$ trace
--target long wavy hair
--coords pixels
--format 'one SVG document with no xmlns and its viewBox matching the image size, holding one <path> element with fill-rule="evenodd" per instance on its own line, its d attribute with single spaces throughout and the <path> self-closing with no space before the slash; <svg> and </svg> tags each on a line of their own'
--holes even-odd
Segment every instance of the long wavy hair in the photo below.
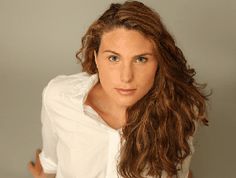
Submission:
<svg viewBox="0 0 236 178">
<path fill-rule="evenodd" d="M 200 84 L 195 81 L 194 77 L 196 73 L 195 70 L 188 65 L 182 52 L 176 45 L 175 41 L 161 21 L 159 14 L 139 1 L 127 1 L 122 4 L 114 3 L 91 25 L 82 39 L 82 46 L 76 55 L 77 59 L 81 62 L 82 70 L 90 74 L 94 74 L 98 72 L 96 66 L 94 56 L 94 51 L 98 52 L 101 40 L 103 34 L 117 28 L 124 28 L 138 31 L 153 41 L 157 49 L 158 63 L 158 68 L 156 72 L 154 83 L 150 91 L 132 106 L 127 109 L 127 120 L 125 125 L 122 129 L 120 157 L 117 167 L 118 172 L 122 177 L 129 178 L 142 178 L 145 171 L 147 176 L 161 177 L 162 171 L 166 171 L 169 176 L 177 175 L 179 169 L 178 165 L 181 165 L 186 157 L 191 154 L 191 149 L 188 140 L 194 133 L 196 129 L 195 123 L 202 123 L 208 126 L 206 101 L 209 95 L 202 93 L 207 84 Z"/>
</svg>

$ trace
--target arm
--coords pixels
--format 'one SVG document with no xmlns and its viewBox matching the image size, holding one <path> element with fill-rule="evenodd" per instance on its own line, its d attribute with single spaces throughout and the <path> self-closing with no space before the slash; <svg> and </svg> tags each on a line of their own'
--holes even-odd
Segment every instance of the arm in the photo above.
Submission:
<svg viewBox="0 0 236 178">
<path fill-rule="evenodd" d="M 193 175 L 191 170 L 190 169 L 188 176 L 188 178 L 193 178 Z"/>
<path fill-rule="evenodd" d="M 41 151 L 42 150 L 38 149 L 37 148 L 35 158 L 35 162 L 32 162 L 28 163 L 28 169 L 30 173 L 31 173 L 34 178 L 55 178 L 56 176 L 56 174 L 46 174 L 44 173 L 39 159 L 39 155 Z"/>
<path fill-rule="evenodd" d="M 193 141 L 193 137 L 190 137 L 189 139 L 189 143 L 191 151 L 190 155 L 187 156 L 183 161 L 182 165 L 178 165 L 179 168 L 181 168 L 178 172 L 178 177 L 189 178 L 193 178 L 193 175 L 191 170 L 190 169 L 190 165 L 191 161 L 194 151 Z"/>
<path fill-rule="evenodd" d="M 189 170 L 188 177 L 189 178 L 193 178 L 193 175 L 191 170 Z M 167 178 L 172 178 L 168 176 Z"/>
<path fill-rule="evenodd" d="M 50 103 L 51 99 L 50 92 L 52 93 L 51 89 L 49 84 L 46 88 L 45 86 L 42 96 L 42 108 L 41 113 L 42 133 L 42 140 L 43 146 L 42 151 L 38 149 L 36 152 L 35 161 L 35 163 L 32 162 L 28 164 L 28 168 L 31 173 L 34 177 L 35 178 L 50 178 L 55 177 L 56 172 L 57 168 L 57 161 L 56 148 L 58 140 L 56 132 L 54 127 L 55 127 L 53 120 L 53 114 L 51 107 L 52 108 L 51 104 L 48 108 L 48 103 Z"/>
<path fill-rule="evenodd" d="M 50 83 L 49 83 L 47 87 L 46 86 L 43 92 L 41 116 L 42 130 L 42 150 L 40 154 L 39 155 L 40 162 L 42 166 L 43 170 L 45 174 L 55 174 L 57 170 L 57 157 L 56 150 L 58 139 L 58 137 L 55 129 L 54 118 L 55 117 L 53 113 L 53 104 L 50 103 L 53 99 L 51 93 L 53 92 Z"/>
</svg>

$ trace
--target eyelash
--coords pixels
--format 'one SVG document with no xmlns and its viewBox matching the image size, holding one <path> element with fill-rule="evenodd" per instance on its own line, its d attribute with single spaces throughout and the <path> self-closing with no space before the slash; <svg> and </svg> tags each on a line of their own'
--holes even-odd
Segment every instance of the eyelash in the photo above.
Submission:
<svg viewBox="0 0 236 178">
<path fill-rule="evenodd" d="M 148 59 L 146 57 L 140 56 L 136 58 L 136 60 L 140 60 L 141 59 L 145 61 L 141 62 L 143 61 L 137 63 L 146 63 Z M 118 61 L 111 60 L 115 58 L 116 60 L 119 58 L 117 56 L 113 55 L 109 56 L 108 59 L 112 62 L 118 62 Z"/>
<path fill-rule="evenodd" d="M 112 55 L 107 58 L 112 62 L 118 62 L 116 61 L 111 60 L 112 57 L 113 59 L 116 58 L 117 60 L 118 57 L 114 55 Z"/>
<path fill-rule="evenodd" d="M 140 63 L 143 63 L 147 62 L 148 59 L 145 57 L 140 56 L 136 59 L 144 59 L 146 61 L 142 62 Z"/>
</svg>

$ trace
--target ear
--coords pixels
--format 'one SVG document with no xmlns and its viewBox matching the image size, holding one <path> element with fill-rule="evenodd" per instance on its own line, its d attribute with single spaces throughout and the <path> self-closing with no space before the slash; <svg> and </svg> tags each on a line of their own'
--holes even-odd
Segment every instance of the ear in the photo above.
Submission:
<svg viewBox="0 0 236 178">
<path fill-rule="evenodd" d="M 97 54 L 95 50 L 94 51 L 94 57 L 96 65 L 97 67 Z"/>
</svg>

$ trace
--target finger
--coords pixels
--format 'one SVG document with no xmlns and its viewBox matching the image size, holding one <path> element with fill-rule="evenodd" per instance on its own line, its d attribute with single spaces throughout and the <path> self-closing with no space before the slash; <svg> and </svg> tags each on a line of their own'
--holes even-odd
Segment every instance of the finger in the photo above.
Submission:
<svg viewBox="0 0 236 178">
<path fill-rule="evenodd" d="M 39 174 L 38 170 L 37 172 L 34 166 L 34 164 L 35 163 L 31 162 L 29 163 L 28 163 L 27 167 L 30 173 L 34 176 L 38 176 Z"/>
<path fill-rule="evenodd" d="M 37 149 L 36 152 L 36 161 L 39 161 L 39 154 L 41 153 L 41 149 Z"/>
<path fill-rule="evenodd" d="M 39 153 L 40 155 L 41 151 L 42 150 L 38 149 L 36 151 L 36 156 L 35 161 L 36 159 L 35 164 L 35 169 L 39 171 L 40 173 L 42 170 L 42 168 L 41 163 L 39 157 Z"/>
<path fill-rule="evenodd" d="M 42 150 L 38 148 L 36 151 L 36 153 L 39 153 L 37 154 L 41 153 Z"/>
<path fill-rule="evenodd" d="M 36 164 L 38 162 L 40 162 L 39 157 L 39 153 L 40 155 L 41 151 L 42 150 L 38 149 L 37 148 L 35 156 L 35 160 Z"/>
</svg>

